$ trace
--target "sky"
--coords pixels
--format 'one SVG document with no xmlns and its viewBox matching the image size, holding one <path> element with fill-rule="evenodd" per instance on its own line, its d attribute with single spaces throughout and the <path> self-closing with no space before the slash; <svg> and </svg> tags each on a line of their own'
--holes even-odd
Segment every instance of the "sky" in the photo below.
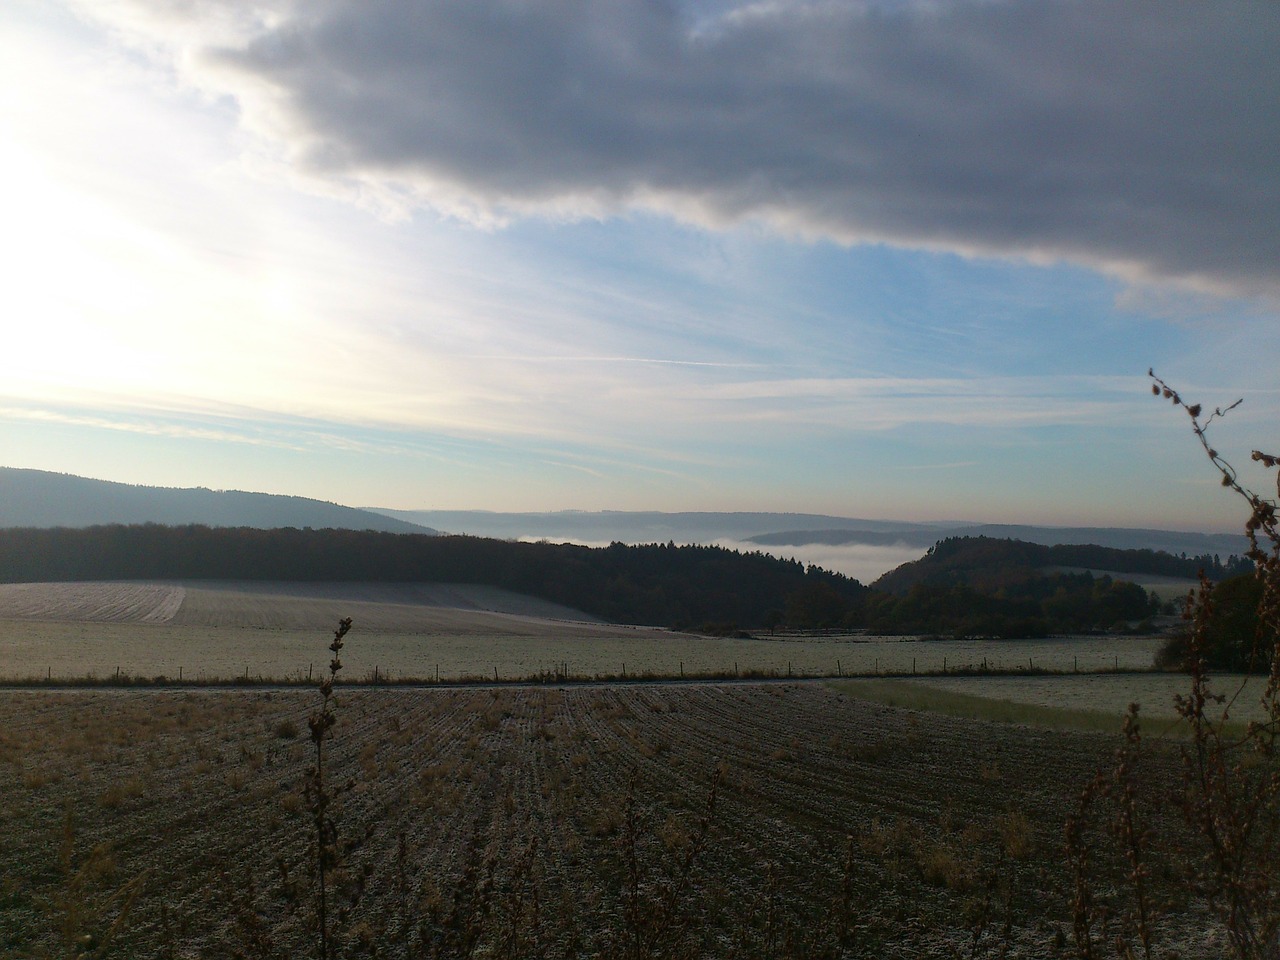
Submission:
<svg viewBox="0 0 1280 960">
<path fill-rule="evenodd" d="M 408 509 L 793 511 L 873 518 L 1239 530 L 1246 510 L 1220 488 L 1182 413 L 1150 396 L 1149 368 L 1206 408 L 1245 401 L 1211 429 L 1214 443 L 1262 493 L 1276 482 L 1248 462 L 1252 448 L 1280 449 L 1280 118 L 1280 4 L 1022 0 L 442 0 L 8 0 L 0 10 L 0 296 L 8 360 L 0 387 L 0 463 L 134 483 L 287 493 L 355 505 Z"/>
</svg>

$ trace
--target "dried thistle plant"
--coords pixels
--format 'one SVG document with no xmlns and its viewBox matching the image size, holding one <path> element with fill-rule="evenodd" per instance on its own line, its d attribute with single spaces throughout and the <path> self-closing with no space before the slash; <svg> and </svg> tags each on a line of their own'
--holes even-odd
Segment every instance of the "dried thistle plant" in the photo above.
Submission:
<svg viewBox="0 0 1280 960">
<path fill-rule="evenodd" d="M 336 720 L 333 695 L 338 673 L 342 668 L 340 656 L 344 640 L 352 625 L 351 617 L 340 620 L 329 648 L 332 654 L 328 674 L 320 680 L 321 707 L 307 719 L 311 738 L 315 751 L 315 758 L 305 785 L 305 793 L 314 826 L 315 864 L 317 875 L 317 926 L 319 957 L 323 960 L 330 960 L 332 953 L 331 933 L 328 915 L 328 878 L 330 871 L 338 865 L 339 855 L 337 827 L 331 813 L 331 805 L 334 798 L 325 781 L 325 743 L 331 736 Z"/>
<path fill-rule="evenodd" d="M 1151 370 L 1152 393 L 1186 412 L 1196 437 L 1219 476 L 1221 484 L 1245 500 L 1251 510 L 1244 526 L 1259 588 L 1254 634 L 1246 662 L 1255 670 L 1265 665 L 1269 677 L 1261 699 L 1266 719 L 1251 723 L 1243 735 L 1233 734 L 1225 722 L 1244 689 L 1243 682 L 1230 696 L 1210 690 L 1210 633 L 1214 610 L 1214 586 L 1202 575 L 1199 587 L 1188 595 L 1183 615 L 1187 625 L 1189 691 L 1175 700 L 1178 713 L 1190 729 L 1189 743 L 1181 748 L 1182 780 L 1174 802 L 1190 832 L 1164 854 L 1186 870 L 1190 889 L 1205 900 L 1221 920 L 1234 955 L 1244 960 L 1280 957 L 1280 759 L 1276 752 L 1280 729 L 1280 535 L 1276 502 L 1252 491 L 1210 441 L 1208 428 L 1240 405 L 1240 400 L 1205 416 L 1202 405 L 1188 402 Z M 1126 720 L 1126 742 L 1110 779 L 1101 775 L 1084 789 L 1077 813 L 1067 822 L 1067 853 L 1076 877 L 1075 920 L 1077 951 L 1081 957 L 1096 957 L 1094 933 L 1107 919 L 1096 892 L 1096 881 L 1087 832 L 1097 797 L 1108 796 L 1116 803 L 1112 831 L 1124 864 L 1131 908 L 1120 922 L 1114 945 L 1122 956 L 1153 955 L 1155 910 L 1149 887 L 1152 836 L 1139 803 L 1139 738 L 1136 707 Z M 1280 466 L 1280 457 L 1254 449 L 1250 458 L 1268 470 Z"/>
</svg>

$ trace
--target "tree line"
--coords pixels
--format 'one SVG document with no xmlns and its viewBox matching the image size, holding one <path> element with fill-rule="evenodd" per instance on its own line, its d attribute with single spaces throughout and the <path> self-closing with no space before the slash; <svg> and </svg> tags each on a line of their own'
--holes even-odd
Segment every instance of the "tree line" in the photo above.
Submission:
<svg viewBox="0 0 1280 960">
<path fill-rule="evenodd" d="M 1134 584 L 1086 573 L 1027 574 L 1026 564 L 996 562 L 1036 545 L 1001 540 L 968 544 L 970 567 L 958 562 L 965 545 L 944 540 L 914 568 L 914 582 L 899 593 L 869 588 L 841 574 L 756 552 L 745 553 L 715 546 L 613 544 L 599 549 L 564 543 L 510 541 L 469 536 L 437 536 L 337 529 L 239 528 L 146 524 L 67 528 L 12 528 L 0 530 L 0 582 L 101 580 L 239 580 L 483 583 L 550 601 L 614 622 L 644 624 L 725 634 L 764 628 L 847 629 L 894 635 L 1021 637 L 1117 628 L 1152 616 L 1156 600 Z M 963 579 L 967 568 L 975 582 Z"/>
<path fill-rule="evenodd" d="M 989 592 L 1023 581 L 1041 577 L 1054 568 L 1068 568 L 1196 579 L 1202 571 L 1209 580 L 1217 581 L 1253 571 L 1253 563 L 1245 557 L 1231 556 L 1224 560 L 1218 555 L 1205 554 L 1193 557 L 1146 549 L 1125 549 L 1073 544 L 1046 545 L 1025 541 L 978 536 L 974 537 L 951 537 L 939 541 L 919 560 L 901 566 L 878 580 L 873 586 L 890 592 L 903 593 L 918 582 L 939 585 L 965 584 Z"/>
<path fill-rule="evenodd" d="M 1150 629 L 1150 619 L 1159 611 L 1159 600 L 1138 585 L 1104 575 L 1096 578 L 1089 573 L 1040 575 L 990 592 L 965 584 L 917 583 L 904 595 L 877 592 L 869 599 L 863 620 L 868 632 L 889 635 L 932 635 L 952 637 L 978 637 L 1023 638 L 1106 630 Z"/>
<path fill-rule="evenodd" d="M 101 580 L 236 580 L 426 582 L 486 584 L 545 599 L 615 622 L 726 630 L 765 624 L 773 611 L 786 610 L 789 598 L 821 585 L 838 599 L 841 616 L 858 606 L 868 589 L 844 575 L 757 552 L 744 553 L 715 546 L 678 546 L 673 543 L 633 546 L 615 543 L 603 548 L 543 542 L 532 543 L 466 536 L 437 536 L 334 529 L 269 529 L 145 524 L 70 528 L 15 528 L 0 530 L 0 582 Z"/>
</svg>

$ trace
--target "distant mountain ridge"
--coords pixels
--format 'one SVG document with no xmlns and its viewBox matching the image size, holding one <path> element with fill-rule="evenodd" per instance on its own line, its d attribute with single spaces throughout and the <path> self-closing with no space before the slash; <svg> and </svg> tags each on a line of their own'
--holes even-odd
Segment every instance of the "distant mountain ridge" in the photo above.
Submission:
<svg viewBox="0 0 1280 960">
<path fill-rule="evenodd" d="M 171 526 L 193 524 L 221 527 L 345 529 L 403 533 L 432 534 L 435 530 L 381 514 L 303 497 L 198 488 L 173 488 L 141 486 L 31 469 L 0 467 L 0 528 L 29 527 L 57 527 L 80 528 L 99 525 L 153 523 Z"/>
<path fill-rule="evenodd" d="M 132 485 L 40 470 L 0 467 L 0 527 L 82 527 L 105 524 L 157 523 L 167 525 L 201 524 L 217 527 L 348 529 L 427 534 L 441 531 L 502 539 L 542 539 L 588 543 L 714 543 L 728 541 L 765 548 L 814 546 L 927 548 L 947 538 L 982 536 L 1044 544 L 1092 544 L 1120 549 L 1146 549 L 1193 556 L 1243 554 L 1247 544 L 1243 535 L 1194 533 L 1133 528 L 1051 527 L 953 522 L 913 522 L 859 519 L 818 514 L 753 512 L 575 511 L 510 513 L 483 511 L 447 511 L 356 508 L 302 497 L 197 488 L 172 488 Z"/>
<path fill-rule="evenodd" d="M 773 529 L 820 530 L 856 523 L 865 529 L 892 532 L 904 528 L 923 531 L 934 529 L 929 525 L 876 520 L 854 521 L 834 516 L 794 513 L 689 511 L 683 512 L 637 511 L 607 511 L 507 512 L 472 510 L 397 510 L 371 507 L 365 508 L 406 521 L 421 523 L 449 533 L 512 539 L 567 539 L 590 542 L 663 543 L 668 541 L 705 543 L 720 539 L 750 540 Z M 925 547 L 939 539 L 940 533 L 928 537 Z"/>
<path fill-rule="evenodd" d="M 929 547 L 940 540 L 960 537 L 982 537 L 1017 540 L 1049 546 L 1066 545 L 1092 545 L 1122 550 L 1146 549 L 1193 556 L 1205 554 L 1243 555 L 1249 546 L 1244 534 L 1211 534 L 1138 528 L 1058 527 L 1004 524 L 941 524 L 928 527 L 905 525 L 896 530 L 836 529 L 817 531 L 794 530 L 749 537 L 750 542 L 771 546 L 801 546 L 816 543 L 832 546 L 856 544 L 885 545 L 895 542 L 910 546 Z"/>
<path fill-rule="evenodd" d="M 1120 527 L 1067 527 L 953 522 L 917 522 L 872 520 L 800 513 L 607 511 L 573 511 L 538 513 L 510 513 L 479 511 L 404 511 L 367 508 L 403 520 L 421 523 L 452 533 L 513 539 L 545 539 L 595 543 L 617 541 L 634 544 L 672 541 L 705 543 L 731 539 L 763 547 L 825 545 L 910 546 L 923 550 L 946 538 L 979 536 L 1019 540 L 1051 546 L 1061 544 L 1088 544 L 1119 549 L 1146 549 L 1193 556 L 1205 554 L 1242 555 L 1248 547 L 1244 534 L 1217 534 Z"/>
</svg>

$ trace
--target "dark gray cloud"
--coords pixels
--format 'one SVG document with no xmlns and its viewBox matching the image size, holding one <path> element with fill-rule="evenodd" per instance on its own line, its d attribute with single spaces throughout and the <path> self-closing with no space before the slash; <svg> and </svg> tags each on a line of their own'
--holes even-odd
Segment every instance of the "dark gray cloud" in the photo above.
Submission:
<svg viewBox="0 0 1280 960">
<path fill-rule="evenodd" d="M 1233 293 L 1280 293 L 1280 4 L 1265 3 L 976 0 L 951 3 L 776 3 L 684 6 L 670 0 L 444 0 L 435 3 L 314 0 L 290 5 L 197 53 L 194 63 L 214 64 L 252 123 L 283 141 L 308 172 L 383 186 L 421 203 L 505 214 L 539 211 L 573 215 L 645 206 L 710 225 L 753 219 L 803 234 L 990 253 L 1067 258 L 1134 279 L 1174 279 Z"/>
</svg>

